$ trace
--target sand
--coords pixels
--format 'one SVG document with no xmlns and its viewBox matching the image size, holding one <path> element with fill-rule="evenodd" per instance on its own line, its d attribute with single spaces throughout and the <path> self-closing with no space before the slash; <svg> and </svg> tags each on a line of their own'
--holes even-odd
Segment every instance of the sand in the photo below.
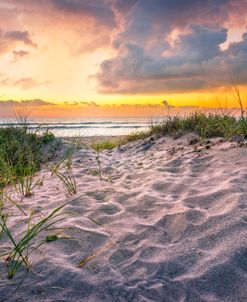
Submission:
<svg viewBox="0 0 247 302">
<path fill-rule="evenodd" d="M 45 244 L 31 255 L 32 270 L 26 275 L 24 268 L 11 280 L 7 280 L 6 263 L 0 260 L 0 301 L 149 301 L 233 301 L 247 301 L 247 148 L 244 142 L 241 147 L 236 143 L 213 139 L 207 145 L 189 144 L 190 134 L 176 140 L 166 137 L 131 143 L 123 147 L 101 153 L 100 158 L 103 171 L 103 180 L 99 179 L 96 153 L 88 147 L 83 147 L 73 155 L 73 166 L 79 192 L 73 196 L 69 195 L 61 182 L 44 167 L 37 177 L 43 178 L 43 185 L 36 188 L 33 196 L 22 201 L 23 208 L 46 214 L 66 201 L 73 200 L 64 210 L 68 213 L 65 220 L 57 225 L 66 228 L 61 235 L 73 237 L 72 239 L 63 239 Z M 15 236 L 19 236 L 26 226 L 26 221 L 17 209 L 12 208 L 14 215 L 10 217 L 11 226 Z M 11 245 L 4 236 L 0 250 L 4 250 Z M 78 266 L 80 262 L 91 255 L 95 255 L 82 267 Z M 22 283 L 17 289 L 17 284 L 23 279 Z"/>
</svg>

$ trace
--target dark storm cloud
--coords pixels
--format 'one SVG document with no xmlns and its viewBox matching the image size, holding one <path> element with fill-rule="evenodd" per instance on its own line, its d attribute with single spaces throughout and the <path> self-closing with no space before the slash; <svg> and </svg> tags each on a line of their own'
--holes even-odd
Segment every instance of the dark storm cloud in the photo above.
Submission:
<svg viewBox="0 0 247 302">
<path fill-rule="evenodd" d="M 238 9 L 243 7 L 244 0 L 221 0 L 217 1 L 211 0 L 200 1 L 196 0 L 185 1 L 181 0 L 166 1 L 156 0 L 140 0 L 132 1 L 114 0 L 113 5 L 115 13 L 121 15 L 121 30 L 113 36 L 112 45 L 117 51 L 116 56 L 102 62 L 96 78 L 99 84 L 99 91 L 106 93 L 157 93 L 171 91 L 179 92 L 204 89 L 220 86 L 228 83 L 231 75 L 237 74 L 242 82 L 247 82 L 246 77 L 247 64 L 246 59 L 246 35 L 243 36 L 243 41 L 230 45 L 228 49 L 224 51 L 220 47 L 227 39 L 227 22 L 235 15 L 239 13 Z M 175 29 L 177 33 L 173 41 L 169 39 Z M 242 9 L 242 14 L 247 13 Z"/>
<path fill-rule="evenodd" d="M 221 53 L 219 45 L 226 40 L 226 30 L 197 26 L 191 29 L 191 33 L 181 36 L 175 53 L 167 57 L 159 56 L 153 56 L 147 53 L 144 48 L 133 42 L 124 43 L 120 48 L 118 56 L 112 59 L 104 61 L 101 65 L 101 70 L 97 77 L 103 87 L 108 91 L 114 92 L 114 90 L 124 93 L 128 93 L 128 88 L 131 93 L 140 93 L 142 90 L 146 92 L 159 92 L 164 89 L 190 90 L 193 85 L 195 89 L 199 89 L 203 87 L 202 74 L 202 63 L 211 59 L 217 56 Z"/>
<path fill-rule="evenodd" d="M 120 13 L 122 12 L 125 16 L 126 21 L 124 30 L 120 33 L 114 42 L 116 46 L 127 40 L 133 40 L 139 43 L 146 42 L 154 40 L 158 41 L 160 38 L 164 39 L 166 35 L 170 33 L 175 28 L 181 28 L 195 24 L 202 24 L 207 25 L 212 24 L 217 25 L 222 24 L 223 21 L 228 19 L 229 12 L 228 7 L 230 0 L 206 0 L 202 1 L 194 0 L 175 0 L 171 1 L 157 0 L 145 0 L 131 1 L 132 4 L 127 13 L 121 9 L 123 1 L 115 0 L 115 7 L 120 7 Z"/>
</svg>

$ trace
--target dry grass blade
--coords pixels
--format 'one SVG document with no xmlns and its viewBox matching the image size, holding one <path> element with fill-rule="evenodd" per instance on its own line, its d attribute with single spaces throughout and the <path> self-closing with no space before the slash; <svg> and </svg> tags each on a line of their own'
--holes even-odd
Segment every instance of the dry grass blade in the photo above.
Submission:
<svg viewBox="0 0 247 302">
<path fill-rule="evenodd" d="M 6 196 L 5 194 L 4 199 L 6 204 L 7 202 L 13 205 L 18 208 L 19 211 L 26 216 L 28 216 L 28 215 L 24 210 L 19 204 L 18 202 L 14 200 L 11 196 L 6 193 Z"/>
<path fill-rule="evenodd" d="M 88 217 L 86 218 L 98 225 L 104 228 L 105 228 L 105 226 L 95 219 L 91 218 L 92 217 Z"/>
<path fill-rule="evenodd" d="M 241 115 L 241 119 L 244 119 L 245 112 L 244 110 L 243 101 L 240 93 L 240 89 L 238 85 L 237 85 L 233 79 L 232 78 L 232 82 L 234 90 L 236 94 L 237 95 L 233 94 L 232 95 L 239 105 L 240 107 Z"/>
<path fill-rule="evenodd" d="M 96 156 L 98 166 L 98 170 L 100 178 L 101 181 L 102 179 L 102 170 L 100 156 L 100 151 L 98 148 L 97 153 L 97 158 Z"/>
<path fill-rule="evenodd" d="M 0 240 L 2 238 L 4 231 L 5 226 L 7 221 L 7 216 L 3 214 L 0 213 L 1 218 L 0 218 L 2 222 L 0 233 Z"/>
<path fill-rule="evenodd" d="M 101 248 L 95 252 L 91 255 L 85 258 L 81 261 L 80 260 L 79 267 L 83 267 L 84 266 L 89 262 L 102 253 L 109 248 L 115 244 L 115 242 L 111 242 L 105 245 Z"/>
</svg>

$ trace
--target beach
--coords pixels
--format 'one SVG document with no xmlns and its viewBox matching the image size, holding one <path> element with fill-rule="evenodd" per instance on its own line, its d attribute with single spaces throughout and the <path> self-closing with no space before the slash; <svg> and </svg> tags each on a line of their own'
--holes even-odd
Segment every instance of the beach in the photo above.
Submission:
<svg viewBox="0 0 247 302">
<path fill-rule="evenodd" d="M 24 267 L 11 280 L 7 280 L 6 263 L 0 261 L 0 301 L 178 301 L 246 301 L 247 297 L 247 209 L 247 176 L 246 172 L 247 152 L 247 142 L 231 142 L 218 138 L 211 139 L 201 144 L 197 137 L 191 134 L 187 134 L 177 139 L 168 137 L 150 138 L 130 143 L 111 150 L 102 151 L 99 155 L 101 173 L 99 172 L 98 155 L 93 149 L 85 145 L 78 147 L 73 155 L 73 172 L 77 186 L 77 193 L 71 197 L 62 182 L 50 173 L 45 164 L 36 177 L 42 180 L 42 184 L 36 187 L 33 196 L 22 199 L 22 208 L 27 212 L 32 210 L 35 214 L 33 220 L 48 213 L 67 201 L 67 205 L 62 209 L 66 218 L 57 223 L 60 239 L 42 245 L 30 255 L 31 268 L 28 273 Z M 25 231 L 27 220 L 16 207 L 11 207 L 12 215 L 9 222 L 16 238 Z M 2 250 L 7 250 L 11 243 L 4 237 Z M 60 153 L 69 143 L 62 143 Z"/>
<path fill-rule="evenodd" d="M 40 1 L 14 0 L 0 0 L 0 256 L 0 302 L 247 302 L 247 0 L 157 0 L 44 0 Z"/>
</svg>

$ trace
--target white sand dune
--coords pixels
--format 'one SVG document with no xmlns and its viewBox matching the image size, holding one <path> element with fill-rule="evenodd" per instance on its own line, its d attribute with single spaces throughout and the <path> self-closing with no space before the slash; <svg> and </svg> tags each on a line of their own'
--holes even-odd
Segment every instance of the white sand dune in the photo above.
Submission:
<svg viewBox="0 0 247 302">
<path fill-rule="evenodd" d="M 58 227 L 71 227 L 62 233 L 75 239 L 63 239 L 45 244 L 30 257 L 32 268 L 17 291 L 14 283 L 18 283 L 25 274 L 25 270 L 19 271 L 13 280 L 7 280 L 6 263 L 0 261 L 0 301 L 163 301 L 167 302 L 176 301 L 247 301 L 247 148 L 217 139 L 212 140 L 209 150 L 204 146 L 189 145 L 186 136 L 175 140 L 165 137 L 153 141 L 148 139 L 142 142 L 136 142 L 101 154 L 101 162 L 103 170 L 103 181 L 95 172 L 97 168 L 96 153 L 89 148 L 83 147 L 74 156 L 73 165 L 78 187 L 78 194 L 70 198 L 61 182 L 44 169 L 39 174 L 44 180 L 43 186 L 36 188 L 34 196 L 23 199 L 23 208 L 34 209 L 47 213 L 67 200 L 75 199 L 63 210 L 70 213 Z M 26 222 L 16 209 L 15 215 L 10 220 L 16 236 L 26 227 Z M 82 267 L 77 267 L 81 260 L 96 253 L 95 257 Z M 5 249 L 10 244 L 5 237 L 1 249 Z"/>
</svg>

